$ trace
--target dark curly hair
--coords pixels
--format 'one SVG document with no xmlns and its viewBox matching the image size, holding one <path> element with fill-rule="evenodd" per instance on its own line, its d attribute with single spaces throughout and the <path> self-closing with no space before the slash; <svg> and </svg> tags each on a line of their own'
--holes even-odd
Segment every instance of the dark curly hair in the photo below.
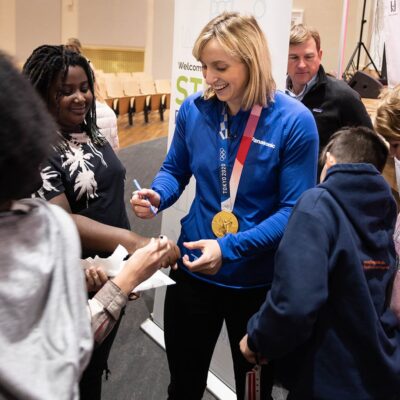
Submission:
<svg viewBox="0 0 400 400">
<path fill-rule="evenodd" d="M 94 76 L 92 68 L 86 58 L 62 45 L 42 45 L 35 49 L 24 64 L 23 69 L 23 73 L 31 82 L 49 107 L 50 94 L 50 90 L 53 84 L 61 74 L 61 82 L 65 82 L 68 72 L 69 66 L 79 66 L 84 70 L 88 78 L 89 88 L 93 95 L 92 103 L 84 121 L 82 128 L 86 132 L 93 142 L 101 146 L 105 144 L 106 140 L 99 132 L 96 123 L 96 111 L 94 91 Z M 56 100 L 59 104 L 62 94 L 60 89 L 56 96 Z"/>
<path fill-rule="evenodd" d="M 56 132 L 56 126 L 44 103 L 30 84 L 15 67 L 11 59 L 4 53 L 0 51 L 0 189 L 0 204 L 8 201 L 30 196 L 41 184 L 39 165 L 47 158 L 51 144 L 55 143 L 57 137 Z"/>
</svg>

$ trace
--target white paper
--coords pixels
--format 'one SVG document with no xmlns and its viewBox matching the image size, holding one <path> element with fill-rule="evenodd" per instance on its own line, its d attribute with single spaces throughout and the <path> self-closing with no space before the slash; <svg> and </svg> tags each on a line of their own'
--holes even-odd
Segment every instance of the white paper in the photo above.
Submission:
<svg viewBox="0 0 400 400">
<path fill-rule="evenodd" d="M 163 286 L 167 286 L 173 284 L 175 284 L 175 281 L 170 278 L 170 277 L 159 270 L 158 270 L 149 278 L 145 281 L 138 285 L 133 291 L 134 292 L 140 292 L 146 290 Z"/>
<path fill-rule="evenodd" d="M 104 270 L 108 277 L 115 277 L 123 268 L 125 264 L 124 258 L 128 255 L 127 250 L 121 245 L 119 245 L 111 256 L 107 258 L 103 258 L 96 256 L 93 258 L 81 259 L 81 264 L 83 269 L 87 269 L 92 266 L 96 267 L 100 267 Z M 133 292 L 138 292 L 158 287 L 170 285 L 176 283 L 169 276 L 158 270 L 149 278 L 134 288 Z"/>
<path fill-rule="evenodd" d="M 102 258 L 96 255 L 93 259 L 90 257 L 80 261 L 83 269 L 87 269 L 92 266 L 96 267 L 100 267 L 104 270 L 108 277 L 115 277 L 121 271 L 125 264 L 124 259 L 128 254 L 128 252 L 122 245 L 118 245 L 118 246 L 111 256 L 106 258 Z"/>
</svg>

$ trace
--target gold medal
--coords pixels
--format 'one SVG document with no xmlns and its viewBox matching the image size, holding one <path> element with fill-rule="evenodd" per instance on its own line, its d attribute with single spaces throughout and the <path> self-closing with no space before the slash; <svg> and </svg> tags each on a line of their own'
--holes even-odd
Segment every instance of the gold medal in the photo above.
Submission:
<svg viewBox="0 0 400 400">
<path fill-rule="evenodd" d="M 220 211 L 213 217 L 211 225 L 213 233 L 218 237 L 222 237 L 229 233 L 237 233 L 238 231 L 239 225 L 238 221 L 236 217 L 232 212 L 228 211 Z"/>
</svg>

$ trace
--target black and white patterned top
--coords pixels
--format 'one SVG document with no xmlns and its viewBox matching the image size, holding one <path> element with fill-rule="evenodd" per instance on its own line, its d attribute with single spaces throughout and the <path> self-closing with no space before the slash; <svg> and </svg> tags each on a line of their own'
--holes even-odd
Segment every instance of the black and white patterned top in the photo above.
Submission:
<svg viewBox="0 0 400 400">
<path fill-rule="evenodd" d="M 71 207 L 72 213 L 83 215 L 99 222 L 112 226 L 129 229 L 130 228 L 124 202 L 124 185 L 126 170 L 107 141 L 103 146 L 95 145 L 85 133 L 75 133 L 69 135 L 68 139 L 60 146 L 56 147 L 47 161 L 43 164 L 41 172 L 43 183 L 37 194 L 42 198 L 49 200 L 63 193 L 65 194 Z M 89 252 L 84 252 L 83 257 L 94 256 Z"/>
</svg>

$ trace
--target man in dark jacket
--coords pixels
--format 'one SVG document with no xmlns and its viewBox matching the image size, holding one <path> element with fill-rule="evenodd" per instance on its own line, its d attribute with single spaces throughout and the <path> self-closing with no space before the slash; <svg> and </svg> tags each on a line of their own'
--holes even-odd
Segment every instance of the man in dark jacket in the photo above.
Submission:
<svg viewBox="0 0 400 400">
<path fill-rule="evenodd" d="M 318 129 L 320 150 L 325 147 L 333 133 L 346 126 L 364 126 L 372 129 L 372 123 L 358 93 L 351 89 L 346 82 L 334 78 L 326 74 L 321 64 L 322 52 L 319 33 L 314 29 L 300 24 L 292 27 L 290 34 L 290 40 L 288 64 L 287 93 L 301 101 L 313 113 Z"/>
<path fill-rule="evenodd" d="M 395 315 L 388 307 L 392 282 L 396 270 L 395 251 L 392 237 L 396 215 L 396 206 L 388 185 L 380 174 L 385 164 L 388 151 L 382 140 L 371 130 L 359 127 L 343 130 L 333 135 L 324 153 L 326 161 L 322 177 L 323 183 L 303 194 L 294 208 L 276 255 L 274 280 L 265 302 L 248 323 L 246 336 L 241 341 L 241 350 L 248 361 L 256 363 L 256 358 L 273 362 L 277 378 L 289 392 L 288 399 L 351 400 L 397 400 L 400 392 L 400 329 Z"/>
</svg>

